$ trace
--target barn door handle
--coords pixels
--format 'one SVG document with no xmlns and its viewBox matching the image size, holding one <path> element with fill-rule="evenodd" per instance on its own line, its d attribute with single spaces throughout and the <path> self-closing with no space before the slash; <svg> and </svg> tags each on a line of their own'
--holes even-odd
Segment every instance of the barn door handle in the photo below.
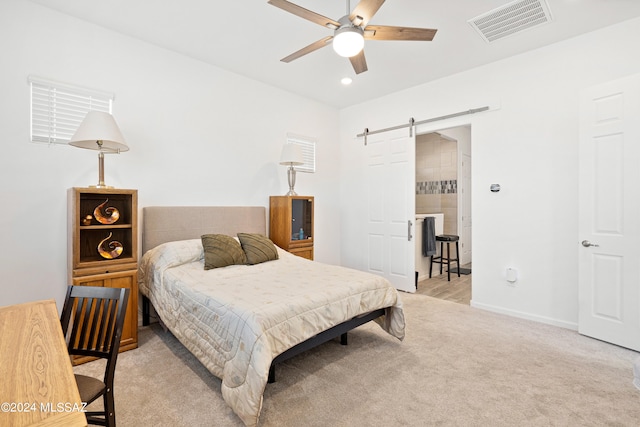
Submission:
<svg viewBox="0 0 640 427">
<path fill-rule="evenodd" d="M 408 220 L 408 241 L 411 241 L 413 236 L 411 234 L 411 230 L 412 224 L 411 220 Z"/>
<path fill-rule="evenodd" d="M 594 244 L 588 241 L 588 240 L 584 240 L 581 242 L 582 246 L 587 247 L 591 247 L 591 246 L 595 247 L 599 247 L 599 245 L 598 244 Z"/>
</svg>

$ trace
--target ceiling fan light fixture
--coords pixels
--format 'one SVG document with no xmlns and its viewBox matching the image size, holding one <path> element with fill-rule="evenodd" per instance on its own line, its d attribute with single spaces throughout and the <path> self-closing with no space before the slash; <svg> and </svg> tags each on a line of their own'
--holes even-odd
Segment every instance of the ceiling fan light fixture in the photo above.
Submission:
<svg viewBox="0 0 640 427">
<path fill-rule="evenodd" d="M 364 46 L 364 38 L 362 29 L 352 26 L 344 26 L 335 31 L 332 44 L 334 49 L 337 54 L 343 57 L 352 57 L 361 52 Z"/>
</svg>

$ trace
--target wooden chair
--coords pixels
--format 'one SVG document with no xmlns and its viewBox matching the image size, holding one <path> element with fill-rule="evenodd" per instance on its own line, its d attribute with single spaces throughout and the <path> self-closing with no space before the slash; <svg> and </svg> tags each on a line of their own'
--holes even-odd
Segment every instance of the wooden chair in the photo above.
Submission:
<svg viewBox="0 0 640 427">
<path fill-rule="evenodd" d="M 86 413 L 88 423 L 92 424 L 112 427 L 116 427 L 113 387 L 115 370 L 130 289 L 87 286 L 69 286 L 63 308 L 61 319 L 62 329 L 68 344 L 68 351 L 70 355 L 81 355 L 107 359 L 105 374 L 103 380 L 83 375 L 75 375 L 82 402 L 89 404 L 103 395 L 104 411 Z"/>
</svg>

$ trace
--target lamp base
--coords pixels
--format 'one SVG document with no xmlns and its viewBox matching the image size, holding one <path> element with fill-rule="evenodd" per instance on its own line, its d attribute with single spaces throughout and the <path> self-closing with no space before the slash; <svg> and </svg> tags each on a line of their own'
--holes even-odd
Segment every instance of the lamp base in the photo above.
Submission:
<svg viewBox="0 0 640 427">
<path fill-rule="evenodd" d="M 288 193 L 284 194 L 287 196 L 297 196 L 297 194 L 294 190 L 295 183 L 296 179 L 296 171 L 291 164 L 287 172 L 288 179 L 289 189 Z"/>
<path fill-rule="evenodd" d="M 99 164 L 98 183 L 97 185 L 91 185 L 90 188 L 114 188 L 113 186 L 109 186 L 105 184 L 104 179 L 104 153 L 101 149 L 98 156 L 99 160 Z"/>
</svg>

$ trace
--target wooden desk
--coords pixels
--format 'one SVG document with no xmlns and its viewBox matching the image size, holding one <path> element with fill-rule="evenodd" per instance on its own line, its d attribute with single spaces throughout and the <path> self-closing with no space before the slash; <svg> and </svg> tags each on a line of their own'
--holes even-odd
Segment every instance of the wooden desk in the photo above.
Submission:
<svg viewBox="0 0 640 427">
<path fill-rule="evenodd" d="M 58 426 L 71 427 L 87 425 L 85 414 L 81 412 L 83 408 L 63 335 L 56 305 L 54 300 L 46 300 L 9 306 L 0 308 L 0 426 Z"/>
</svg>

